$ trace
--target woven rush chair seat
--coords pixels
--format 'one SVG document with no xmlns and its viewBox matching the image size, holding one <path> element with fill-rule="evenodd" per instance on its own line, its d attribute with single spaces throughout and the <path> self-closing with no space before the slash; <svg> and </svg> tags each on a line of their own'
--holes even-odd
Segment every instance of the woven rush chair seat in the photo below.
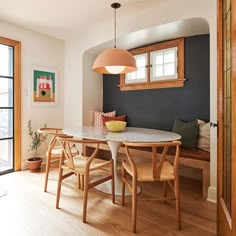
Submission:
<svg viewBox="0 0 236 236">
<path fill-rule="evenodd" d="M 157 181 L 157 180 L 161 181 L 170 180 L 174 180 L 175 178 L 174 173 L 174 169 L 172 165 L 167 161 L 164 162 L 160 176 L 161 177 L 156 178 L 154 177 L 152 172 L 153 170 L 151 161 L 145 160 L 146 161 L 141 161 L 137 163 L 136 162 L 137 174 L 137 181 Z M 129 174 L 131 175 L 132 173 L 132 167 L 126 162 L 125 164 L 124 162 L 124 167 Z M 157 166 L 158 165 L 161 163 L 157 162 Z"/>
<path fill-rule="evenodd" d="M 96 158 L 91 162 L 90 169 L 90 175 L 93 176 L 98 176 L 103 174 L 106 175 L 106 172 L 109 170 L 106 168 L 109 163 L 109 162 Z M 77 155 L 73 157 L 74 168 L 74 172 L 76 173 L 85 174 L 86 170 L 85 166 L 89 159 L 89 157 L 81 155 Z M 63 169 L 67 170 L 71 170 L 71 166 L 70 168 L 67 164 L 68 161 L 66 159 L 64 163 L 62 166 Z M 99 169 L 103 167 L 105 169 Z"/>
</svg>

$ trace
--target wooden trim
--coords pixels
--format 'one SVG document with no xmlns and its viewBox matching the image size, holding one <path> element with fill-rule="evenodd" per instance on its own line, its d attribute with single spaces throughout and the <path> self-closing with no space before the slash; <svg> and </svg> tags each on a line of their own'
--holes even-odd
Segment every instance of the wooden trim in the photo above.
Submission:
<svg viewBox="0 0 236 236">
<path fill-rule="evenodd" d="M 218 193 L 218 202 L 219 202 L 221 194 L 222 194 L 222 186 L 223 156 L 223 112 L 224 114 L 223 105 L 223 54 L 223 32 L 222 34 L 223 27 L 223 23 L 222 19 L 223 11 L 222 4 L 223 4 L 222 0 L 218 0 L 218 17 L 217 15 L 218 20 L 218 24 L 217 45 L 217 58 L 218 60 L 217 65 L 218 63 L 217 70 L 217 81 L 218 79 L 217 98 L 218 107 L 217 111 L 218 127 L 218 141 L 217 145 L 218 159 L 218 181 L 217 185 Z"/>
<path fill-rule="evenodd" d="M 182 40 L 179 40 L 178 47 L 178 80 L 180 80 L 184 78 L 184 64 L 185 66 L 184 57 L 184 39 L 180 39 Z"/>
<path fill-rule="evenodd" d="M 217 159 L 217 197 L 217 233 L 220 235 L 224 235 L 224 233 L 229 233 L 229 227 L 226 226 L 229 225 L 229 221 L 227 218 L 228 212 L 224 206 L 224 202 L 222 198 L 223 188 L 223 134 L 224 136 L 223 129 L 223 117 L 224 113 L 223 98 L 224 94 L 223 85 L 223 54 L 224 56 L 223 49 L 223 0 L 218 0 L 217 5 L 218 3 L 217 20 L 217 60 L 218 58 L 217 65 L 217 80 L 218 84 L 217 91 L 217 112 L 218 126 L 217 149 L 218 156 Z"/>
<path fill-rule="evenodd" d="M 236 3 L 235 1 L 231 1 L 231 11 L 232 17 L 231 22 L 231 26 L 232 34 L 231 32 L 232 38 L 232 51 L 231 49 L 232 57 L 232 162 L 231 171 L 232 175 L 231 184 L 232 187 L 231 192 L 232 193 L 231 198 L 231 207 L 232 227 L 232 231 L 233 235 L 236 235 L 236 172 L 235 174 L 236 166 L 236 106 L 235 108 L 236 102 L 236 73 Z"/>
<path fill-rule="evenodd" d="M 14 170 L 16 171 L 21 170 L 21 42 L 14 40 L 2 37 L 0 37 L 0 43 L 14 47 Z"/>
<path fill-rule="evenodd" d="M 226 207 L 225 202 L 223 198 L 221 198 L 220 197 L 219 202 L 222 208 L 223 212 L 225 212 L 225 216 L 227 216 L 225 218 L 227 222 L 227 224 L 231 227 L 228 229 L 232 230 L 232 220 L 227 208 L 227 205 Z"/>
<path fill-rule="evenodd" d="M 14 47 L 14 74 L 15 81 L 14 82 L 14 107 L 15 111 L 14 124 L 14 133 L 15 141 L 14 145 L 15 155 L 14 161 L 15 171 L 17 171 L 21 170 L 21 43 L 19 42 Z"/>
<path fill-rule="evenodd" d="M 130 50 L 129 52 L 134 55 L 142 54 L 146 52 L 148 56 L 147 61 L 148 70 L 147 73 L 147 82 L 141 83 L 132 83 L 126 84 L 125 81 L 125 74 L 121 74 L 120 77 L 120 82 L 119 86 L 121 91 L 135 90 L 156 89 L 162 88 L 183 87 L 184 85 L 184 80 L 185 82 L 184 75 L 184 38 L 179 38 L 181 39 L 177 39 L 160 43 L 155 44 L 138 48 Z M 178 47 L 178 78 L 176 79 L 170 80 L 154 81 L 150 81 L 150 52 L 156 51 L 159 50 L 171 48 L 172 47 Z"/>
<path fill-rule="evenodd" d="M 181 45 L 179 44 L 184 45 L 184 38 L 179 38 L 181 39 L 177 39 L 164 42 L 160 43 L 153 44 L 151 45 L 145 46 L 138 48 L 130 50 L 129 51 L 131 54 L 136 55 L 145 53 L 149 52 L 153 52 L 153 51 L 165 49 L 173 47 L 178 47 Z"/>
<path fill-rule="evenodd" d="M 217 2 L 218 13 L 217 18 L 217 46 L 218 50 L 217 52 L 218 60 L 217 64 L 218 72 L 218 86 L 217 90 L 218 114 L 218 149 L 217 174 L 218 178 L 217 185 L 217 199 L 218 203 L 217 212 L 217 234 L 221 236 L 222 235 L 236 235 L 236 195 L 236 176 L 235 172 L 236 166 L 236 131 L 235 133 L 236 127 L 236 107 L 235 109 L 236 99 L 235 97 L 236 93 L 236 31 L 236 5 L 235 1 L 231 1 L 231 43 L 232 47 L 231 50 L 232 60 L 231 77 L 232 86 L 231 90 L 232 92 L 231 96 L 232 102 L 232 119 L 231 123 L 232 129 L 232 140 L 231 173 L 223 173 L 223 162 L 224 156 L 223 152 L 224 144 L 224 138 L 223 119 L 225 114 L 223 101 L 224 91 L 223 81 L 224 65 L 224 24 L 223 20 L 224 14 L 224 3 L 227 1 L 219 0 Z M 224 174 L 231 174 L 231 216 L 229 213 L 224 200 L 222 197 L 223 193 L 223 178 Z"/>
<path fill-rule="evenodd" d="M 7 38 L 3 37 L 0 36 L 0 43 L 3 44 L 11 46 L 14 46 L 12 47 L 19 45 L 17 44 L 21 44 L 21 42 Z"/>
<path fill-rule="evenodd" d="M 184 81 L 185 83 L 186 79 L 176 79 L 174 80 L 169 80 L 154 82 L 145 83 L 125 84 L 123 81 L 119 86 L 121 91 L 136 90 L 156 89 L 162 88 L 166 88 L 183 87 L 184 85 Z"/>
<path fill-rule="evenodd" d="M 221 236 L 225 236 L 228 235 L 228 236 L 232 235 L 231 226 L 229 228 L 228 225 L 231 225 L 231 219 L 229 215 L 226 207 L 225 204 L 224 200 L 221 197 L 218 201 L 217 208 L 217 220 L 220 224 L 220 228 L 218 224 L 217 222 L 217 224 L 217 235 Z M 224 214 L 219 214 L 219 212 L 226 212 L 226 216 L 222 215 Z"/>
</svg>

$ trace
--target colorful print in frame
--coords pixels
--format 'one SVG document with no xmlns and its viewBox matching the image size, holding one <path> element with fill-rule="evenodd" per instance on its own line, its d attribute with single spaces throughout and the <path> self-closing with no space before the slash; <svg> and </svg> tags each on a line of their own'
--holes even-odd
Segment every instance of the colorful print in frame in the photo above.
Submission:
<svg viewBox="0 0 236 236">
<path fill-rule="evenodd" d="M 38 68 L 39 69 L 35 68 L 33 70 L 33 102 L 44 102 L 55 103 L 56 101 L 56 88 L 57 90 L 56 83 L 56 72 L 54 72 L 50 70 L 45 70 Z"/>
</svg>

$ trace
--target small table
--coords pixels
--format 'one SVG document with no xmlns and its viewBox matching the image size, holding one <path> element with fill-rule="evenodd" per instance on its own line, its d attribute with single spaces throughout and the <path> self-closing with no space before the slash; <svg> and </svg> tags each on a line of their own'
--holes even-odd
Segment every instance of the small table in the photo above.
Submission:
<svg viewBox="0 0 236 236">
<path fill-rule="evenodd" d="M 153 129 L 140 128 L 132 127 L 126 127 L 124 131 L 120 132 L 112 132 L 108 131 L 106 127 L 83 126 L 84 127 L 71 128 L 67 128 L 63 129 L 64 133 L 75 137 L 89 139 L 94 139 L 103 141 L 107 142 L 111 151 L 112 158 L 114 161 L 114 167 L 115 195 L 121 195 L 121 185 L 122 183 L 117 173 L 117 156 L 119 148 L 123 141 L 136 142 L 162 142 L 173 141 L 181 139 L 181 135 L 171 132 Z M 108 182 L 107 182 L 100 185 L 96 188 L 102 191 L 107 193 L 111 193 L 110 184 L 108 186 Z M 128 189 L 124 194 L 129 195 Z"/>
</svg>

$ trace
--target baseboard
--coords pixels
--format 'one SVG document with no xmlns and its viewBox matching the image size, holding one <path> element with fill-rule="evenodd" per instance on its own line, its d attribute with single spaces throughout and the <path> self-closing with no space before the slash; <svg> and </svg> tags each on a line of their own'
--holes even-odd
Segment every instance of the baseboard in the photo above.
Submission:
<svg viewBox="0 0 236 236">
<path fill-rule="evenodd" d="M 217 202 L 217 188 L 214 186 L 210 186 L 208 190 L 208 196 L 207 201 L 215 203 Z"/>
</svg>

